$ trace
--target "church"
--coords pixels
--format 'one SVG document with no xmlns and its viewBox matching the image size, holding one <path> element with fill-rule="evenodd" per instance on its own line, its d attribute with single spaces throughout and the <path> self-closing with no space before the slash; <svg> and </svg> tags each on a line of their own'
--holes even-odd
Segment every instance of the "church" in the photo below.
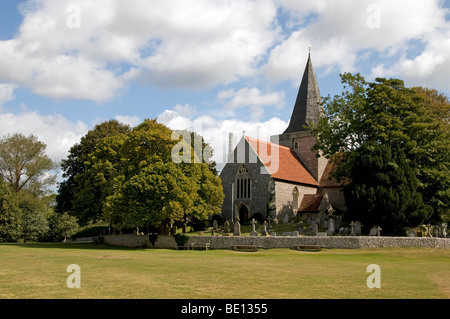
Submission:
<svg viewBox="0 0 450 319">
<path fill-rule="evenodd" d="M 309 53 L 308 58 L 288 127 L 282 134 L 270 136 L 270 142 L 243 135 L 235 147 L 231 143 L 234 136 L 230 135 L 230 150 L 227 161 L 220 174 L 225 196 L 222 208 L 222 218 L 233 221 L 239 219 L 242 223 L 252 218 L 259 219 L 275 219 L 286 222 L 292 217 L 298 216 L 313 220 L 323 219 L 330 215 L 342 213 L 346 211 L 345 199 L 341 190 L 342 185 L 332 179 L 330 173 L 333 169 L 333 164 L 326 158 L 311 150 L 315 143 L 315 138 L 306 126 L 311 122 L 317 123 L 323 112 L 320 92 Z"/>
</svg>

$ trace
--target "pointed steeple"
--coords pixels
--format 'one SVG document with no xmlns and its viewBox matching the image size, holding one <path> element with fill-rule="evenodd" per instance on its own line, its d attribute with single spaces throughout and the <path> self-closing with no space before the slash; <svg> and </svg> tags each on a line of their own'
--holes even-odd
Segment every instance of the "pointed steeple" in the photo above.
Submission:
<svg viewBox="0 0 450 319">
<path fill-rule="evenodd" d="M 286 133 L 299 132 L 308 130 L 305 126 L 311 121 L 317 123 L 320 116 L 322 114 L 321 97 L 318 84 L 316 78 L 311 60 L 310 54 L 309 52 L 307 62 L 297 97 L 288 128 L 283 132 Z"/>
</svg>

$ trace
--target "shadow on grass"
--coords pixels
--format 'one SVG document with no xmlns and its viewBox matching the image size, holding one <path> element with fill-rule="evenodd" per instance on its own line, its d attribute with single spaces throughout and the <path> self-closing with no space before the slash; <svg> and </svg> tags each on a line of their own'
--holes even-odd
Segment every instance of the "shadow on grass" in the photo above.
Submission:
<svg viewBox="0 0 450 319">
<path fill-rule="evenodd" d="M 95 244 L 92 242 L 69 242 L 65 243 L 59 242 L 46 242 L 42 243 L 0 243 L 0 247 L 3 246 L 15 246 L 21 248 L 28 248 L 51 249 L 76 249 L 99 250 L 121 250 L 132 251 L 143 250 L 146 248 L 138 248 L 117 246 L 105 244 Z"/>
</svg>

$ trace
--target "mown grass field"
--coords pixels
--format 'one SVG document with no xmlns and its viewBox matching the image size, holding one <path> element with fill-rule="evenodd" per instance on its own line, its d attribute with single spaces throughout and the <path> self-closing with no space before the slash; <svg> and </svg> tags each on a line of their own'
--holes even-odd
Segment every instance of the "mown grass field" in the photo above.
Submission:
<svg viewBox="0 0 450 319">
<path fill-rule="evenodd" d="M 450 299 L 450 251 L 439 249 L 422 249 L 416 248 L 357 250 L 325 249 L 320 252 L 302 252 L 286 249 L 262 250 L 250 253 L 227 250 L 187 251 L 145 249 L 132 249 L 87 243 L 43 243 L 39 244 L 0 244 L 0 298 L 25 299 L 79 299 L 108 299 L 112 298 L 129 299 L 171 299 L 175 298 L 188 299 L 240 299 L 245 298 L 260 299 L 299 299 L 322 298 L 328 299 L 395 298 Z M 368 289 L 366 282 L 369 275 L 366 271 L 369 264 L 378 264 L 381 269 L 381 288 Z M 66 281 L 70 274 L 66 270 L 69 264 L 78 264 L 81 270 L 81 288 L 68 289 Z"/>
</svg>

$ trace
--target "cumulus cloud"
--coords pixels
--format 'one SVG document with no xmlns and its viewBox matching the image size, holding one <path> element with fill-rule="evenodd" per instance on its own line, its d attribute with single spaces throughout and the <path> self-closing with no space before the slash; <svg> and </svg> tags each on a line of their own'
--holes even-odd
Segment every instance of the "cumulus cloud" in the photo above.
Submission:
<svg viewBox="0 0 450 319">
<path fill-rule="evenodd" d="M 47 145 L 46 154 L 54 161 L 58 163 L 63 159 L 67 157 L 69 149 L 81 139 L 81 137 L 87 133 L 88 128 L 82 121 L 73 122 L 60 115 L 43 115 L 23 107 L 19 113 L 4 112 L 0 114 L 0 136 L 4 136 L 8 134 L 19 133 L 26 135 L 34 134 L 38 139 Z"/>
<path fill-rule="evenodd" d="M 141 123 L 141 119 L 137 116 L 130 116 L 120 115 L 116 115 L 115 118 L 118 121 L 122 123 L 127 124 L 131 127 L 137 126 L 137 125 Z"/>
<path fill-rule="evenodd" d="M 401 0 L 394 1 L 382 0 L 349 0 L 337 1 L 277 0 L 278 5 L 290 16 L 290 27 L 282 41 L 271 50 L 267 63 L 262 69 L 267 77 L 276 81 L 289 80 L 299 83 L 304 66 L 308 45 L 312 43 L 312 54 L 315 67 L 322 68 L 322 72 L 360 72 L 368 66 L 369 74 L 372 69 L 373 74 L 386 73 L 409 79 L 420 78 L 424 81 L 448 88 L 448 81 L 443 80 L 442 73 L 450 73 L 448 49 L 449 25 L 445 17 L 448 10 L 441 7 L 441 1 L 437 0 L 424 1 L 416 0 L 411 1 Z M 423 52 L 412 46 L 412 42 L 421 42 L 424 46 Z"/>
<path fill-rule="evenodd" d="M 270 141 L 270 136 L 280 134 L 286 129 L 288 123 L 278 118 L 272 118 L 266 121 L 245 121 L 237 119 L 222 120 L 213 118 L 208 116 L 202 116 L 193 119 L 189 117 L 183 116 L 172 110 L 166 110 L 158 116 L 157 120 L 174 130 L 182 129 L 186 129 L 200 134 L 213 149 L 213 156 L 212 160 L 217 163 L 217 169 L 221 170 L 226 162 L 226 158 L 229 151 L 228 147 L 229 135 L 232 132 L 234 136 L 234 145 L 236 145 L 240 139 L 244 135 L 267 141 Z"/>
<path fill-rule="evenodd" d="M 221 2 L 202 0 L 179 1 L 175 0 L 160 1 L 72 0 L 29 0 L 21 8 L 24 19 L 16 36 L 12 39 L 0 42 L 0 78 L 29 88 L 35 93 L 55 99 L 83 99 L 101 102 L 110 100 L 122 92 L 131 80 L 141 80 L 157 86 L 172 87 L 208 87 L 232 82 L 242 77 L 251 75 L 260 59 L 274 42 L 279 30 L 273 22 L 278 10 L 271 0 L 254 1 L 248 0 L 236 0 Z"/>
<path fill-rule="evenodd" d="M 0 83 L 0 111 L 3 104 L 9 101 L 14 99 L 14 91 L 17 87 L 16 85 L 9 83 Z"/>
<path fill-rule="evenodd" d="M 273 106 L 279 109 L 283 107 L 285 102 L 284 91 L 267 93 L 265 94 L 257 88 L 243 88 L 237 91 L 233 89 L 220 91 L 217 96 L 219 100 L 224 104 L 224 109 L 227 114 L 233 114 L 232 111 L 236 109 L 245 107 L 249 109 L 250 121 L 258 121 L 262 118 L 264 111 L 264 107 Z"/>
</svg>

